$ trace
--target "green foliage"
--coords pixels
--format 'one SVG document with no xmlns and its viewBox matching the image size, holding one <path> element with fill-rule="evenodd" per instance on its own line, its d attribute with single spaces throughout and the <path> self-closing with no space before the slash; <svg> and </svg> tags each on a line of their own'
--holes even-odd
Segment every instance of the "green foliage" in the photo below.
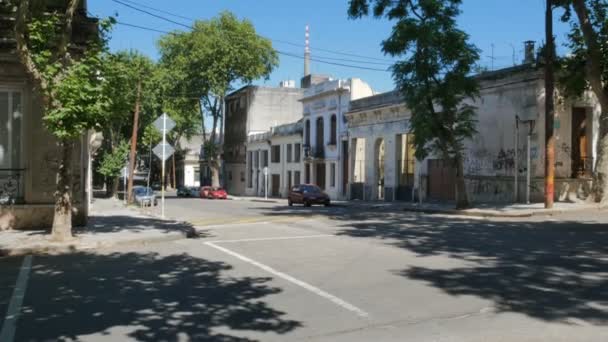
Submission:
<svg viewBox="0 0 608 342">
<path fill-rule="evenodd" d="M 46 85 L 45 89 L 40 89 L 44 98 L 45 110 L 44 122 L 48 130 L 59 139 L 70 140 L 79 138 L 86 130 L 99 127 L 103 104 L 107 100 L 101 90 L 103 86 L 102 72 L 103 66 L 101 55 L 105 52 L 107 44 L 107 34 L 114 20 L 102 20 L 98 26 L 99 35 L 93 35 L 87 43 L 87 47 L 82 53 L 71 49 L 73 44 L 69 44 L 66 54 L 61 54 L 57 47 L 61 42 L 63 15 L 55 12 L 50 13 L 41 11 L 36 15 L 32 15 L 27 26 L 27 45 L 31 52 L 32 59 Z"/>
<path fill-rule="evenodd" d="M 129 151 L 130 145 L 126 141 L 122 141 L 120 144 L 111 151 L 106 151 L 103 156 L 98 172 L 105 176 L 109 178 L 114 178 L 120 176 L 122 168 L 126 166 L 126 161 Z"/>
<path fill-rule="evenodd" d="M 350 18 L 358 18 L 369 14 L 370 6 L 375 17 L 383 16 L 395 22 L 390 36 L 382 42 L 383 51 L 391 56 L 404 58 L 392 67 L 393 75 L 398 87 L 402 92 L 406 103 L 412 114 L 411 122 L 417 159 L 423 159 L 430 153 L 438 153 L 446 157 L 459 157 L 464 147 L 464 140 L 472 137 L 476 132 L 476 122 L 475 107 L 465 104 L 464 100 L 477 98 L 478 86 L 476 79 L 470 77 L 479 58 L 479 50 L 468 41 L 468 34 L 457 28 L 456 18 L 459 14 L 460 0 L 351 0 L 349 10 Z"/>
<path fill-rule="evenodd" d="M 235 83 L 248 84 L 259 78 L 267 78 L 278 63 L 278 57 L 269 40 L 259 36 L 251 22 L 239 19 L 229 12 L 223 12 L 218 17 L 208 20 L 195 22 L 192 32 L 176 32 L 163 36 L 158 44 L 161 52 L 160 64 L 165 71 L 163 75 L 163 94 L 171 94 L 173 99 L 168 101 L 167 107 L 186 113 L 193 113 L 184 117 L 187 122 L 196 117 L 204 123 L 203 112 L 214 120 L 211 132 L 213 142 L 218 121 L 221 116 L 221 102 Z M 199 110 L 195 116 L 194 110 Z"/>
<path fill-rule="evenodd" d="M 559 3 L 565 10 L 561 20 L 570 24 L 571 29 L 568 35 L 568 40 L 566 44 L 570 51 L 570 54 L 559 61 L 560 69 L 560 74 L 558 78 L 558 84 L 567 96 L 577 97 L 582 95 L 585 90 L 589 90 L 589 83 L 587 77 L 586 70 L 588 55 L 588 46 L 587 48 L 577 17 L 572 15 L 571 0 L 559 0 Z M 602 60 L 600 62 L 602 73 L 601 77 L 603 85 L 608 83 L 608 3 L 601 0 L 587 0 L 586 3 L 589 10 L 590 21 L 596 34 L 595 39 L 600 46 L 601 55 Z M 608 87 L 604 87 L 607 91 Z"/>
</svg>

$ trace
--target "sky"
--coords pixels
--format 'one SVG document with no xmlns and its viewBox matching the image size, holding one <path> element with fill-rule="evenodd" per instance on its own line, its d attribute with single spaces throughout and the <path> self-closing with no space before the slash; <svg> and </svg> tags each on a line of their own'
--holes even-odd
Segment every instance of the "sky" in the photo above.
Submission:
<svg viewBox="0 0 608 342">
<path fill-rule="evenodd" d="M 365 18 L 351 21 L 347 16 L 348 0 L 131 0 L 118 0 L 174 21 L 188 25 L 192 23 L 192 19 L 209 19 L 226 10 L 233 12 L 240 18 L 251 20 L 259 34 L 272 40 L 275 49 L 282 52 L 303 56 L 305 26 L 310 25 L 311 56 L 327 61 L 380 70 L 371 70 L 326 64 L 316 61 L 311 61 L 311 72 L 330 75 L 335 78 L 360 78 L 369 83 L 376 92 L 392 91 L 394 84 L 391 73 L 385 70 L 395 58 L 382 54 L 381 43 L 390 33 L 393 23 L 385 19 Z M 544 0 L 464 0 L 458 20 L 459 27 L 469 34 L 471 42 L 481 50 L 480 65 L 493 69 L 519 64 L 523 58 L 523 41 L 532 40 L 540 44 L 544 41 Z M 116 16 L 119 22 L 166 31 L 187 28 L 140 12 L 111 0 L 88 0 L 88 9 L 91 14 L 99 17 Z M 156 43 L 163 34 L 118 24 L 113 30 L 110 45 L 112 51 L 131 49 L 137 50 L 155 59 L 159 58 Z M 256 80 L 255 85 L 277 86 L 280 81 L 289 79 L 298 81 L 303 75 L 303 59 L 280 54 L 280 63 L 267 80 Z M 557 38 L 559 55 L 567 53 L 567 48 L 562 45 L 569 27 L 558 20 L 560 12 L 555 12 L 555 34 Z M 172 16 L 149 8 L 161 10 L 179 16 Z"/>
</svg>

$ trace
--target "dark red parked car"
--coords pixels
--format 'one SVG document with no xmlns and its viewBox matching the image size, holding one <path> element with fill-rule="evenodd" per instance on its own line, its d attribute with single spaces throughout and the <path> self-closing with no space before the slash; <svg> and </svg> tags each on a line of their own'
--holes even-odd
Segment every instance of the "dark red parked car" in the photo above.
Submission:
<svg viewBox="0 0 608 342">
<path fill-rule="evenodd" d="M 302 184 L 293 187 L 290 192 L 288 196 L 288 205 L 291 206 L 295 203 L 299 203 L 304 205 L 308 207 L 314 204 L 322 204 L 326 206 L 330 206 L 330 199 L 328 195 L 321 189 L 317 186 L 313 184 Z"/>
<path fill-rule="evenodd" d="M 206 186 L 201 188 L 200 192 L 200 196 L 201 198 L 214 199 L 227 199 L 227 193 L 224 189 L 217 187 L 212 187 Z"/>
</svg>

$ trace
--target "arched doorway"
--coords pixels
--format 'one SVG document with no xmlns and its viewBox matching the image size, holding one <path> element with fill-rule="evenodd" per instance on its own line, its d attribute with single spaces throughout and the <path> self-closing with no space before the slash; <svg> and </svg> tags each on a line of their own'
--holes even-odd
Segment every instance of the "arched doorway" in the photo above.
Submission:
<svg viewBox="0 0 608 342">
<path fill-rule="evenodd" d="M 379 200 L 384 200 L 385 169 L 384 165 L 385 151 L 385 146 L 384 139 L 380 138 L 376 140 L 375 149 L 375 176 L 375 183 L 377 198 Z"/>
</svg>

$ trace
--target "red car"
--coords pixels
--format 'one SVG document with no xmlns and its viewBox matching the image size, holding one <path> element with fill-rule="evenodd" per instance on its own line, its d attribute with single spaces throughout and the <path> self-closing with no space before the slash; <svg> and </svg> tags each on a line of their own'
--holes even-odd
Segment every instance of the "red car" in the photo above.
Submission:
<svg viewBox="0 0 608 342">
<path fill-rule="evenodd" d="M 321 189 L 317 186 L 313 184 L 301 184 L 293 187 L 288 195 L 288 205 L 291 206 L 295 203 L 300 203 L 307 207 L 309 207 L 314 204 L 321 204 L 325 206 L 330 206 L 331 204 L 330 197 Z"/>
<path fill-rule="evenodd" d="M 200 196 L 201 198 L 214 199 L 227 199 L 227 192 L 223 189 L 218 187 L 214 187 L 206 186 L 201 188 L 200 192 Z"/>
</svg>

